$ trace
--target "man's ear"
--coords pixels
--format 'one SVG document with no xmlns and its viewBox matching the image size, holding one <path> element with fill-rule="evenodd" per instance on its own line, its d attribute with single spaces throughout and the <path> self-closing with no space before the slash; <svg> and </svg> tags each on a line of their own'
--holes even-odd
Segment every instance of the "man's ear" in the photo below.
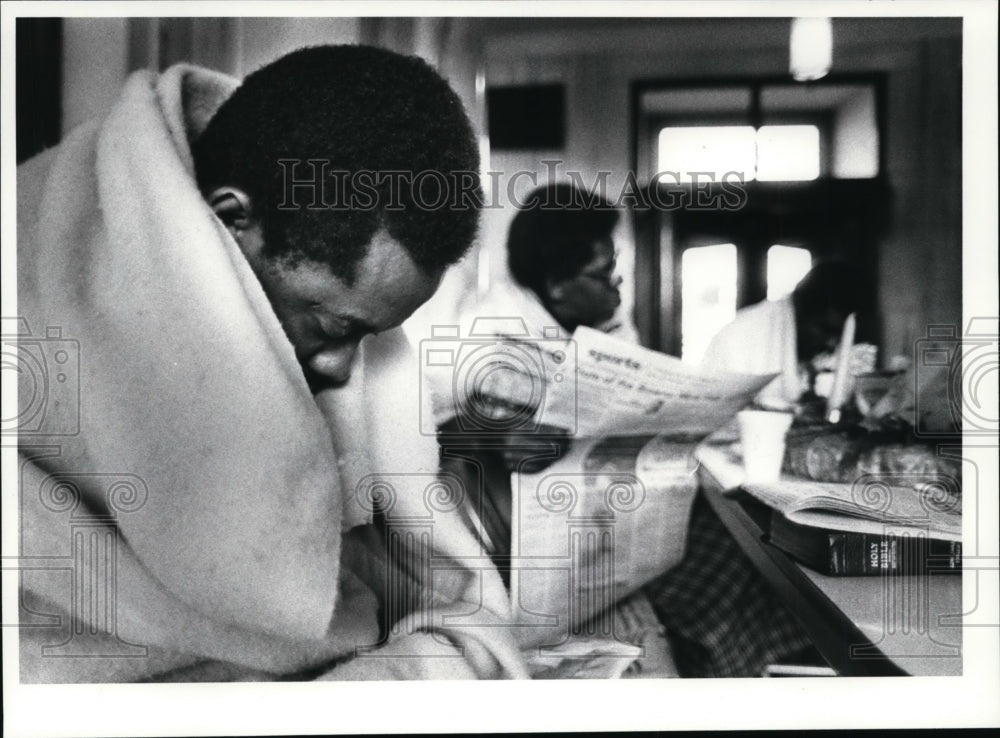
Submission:
<svg viewBox="0 0 1000 738">
<path fill-rule="evenodd" d="M 251 225 L 252 206 L 249 196 L 242 190 L 236 187 L 224 186 L 213 189 L 206 198 L 208 203 L 215 213 L 230 230 L 237 229 L 245 229 Z"/>
<path fill-rule="evenodd" d="M 249 257 L 255 256 L 261 242 L 257 221 L 253 216 L 253 211 L 251 201 L 248 195 L 240 188 L 231 186 L 224 186 L 213 189 L 205 198 L 213 211 L 222 222 L 244 252 Z"/>
</svg>

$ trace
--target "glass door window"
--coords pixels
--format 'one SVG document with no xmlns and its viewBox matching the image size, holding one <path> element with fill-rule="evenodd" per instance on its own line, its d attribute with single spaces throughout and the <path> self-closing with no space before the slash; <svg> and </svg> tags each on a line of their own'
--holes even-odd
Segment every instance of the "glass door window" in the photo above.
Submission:
<svg viewBox="0 0 1000 738">
<path fill-rule="evenodd" d="M 700 363 L 711 339 L 718 331 L 735 317 L 737 302 L 737 247 L 731 242 L 687 249 L 683 252 L 681 261 L 682 305 L 682 342 L 681 357 L 683 361 L 694 364 Z"/>
<path fill-rule="evenodd" d="M 774 245 L 769 248 L 767 254 L 767 299 L 772 301 L 780 299 L 791 292 L 812 266 L 812 254 L 808 249 L 781 245 Z"/>
</svg>

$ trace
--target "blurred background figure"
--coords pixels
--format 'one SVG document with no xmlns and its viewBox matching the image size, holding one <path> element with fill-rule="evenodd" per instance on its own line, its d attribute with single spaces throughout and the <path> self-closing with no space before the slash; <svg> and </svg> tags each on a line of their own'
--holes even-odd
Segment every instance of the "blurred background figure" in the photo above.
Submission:
<svg viewBox="0 0 1000 738">
<path fill-rule="evenodd" d="M 814 364 L 816 359 L 835 351 L 847 316 L 858 311 L 861 303 L 860 276 L 855 267 L 843 261 L 828 260 L 817 263 L 798 284 L 790 295 L 777 300 L 766 300 L 739 310 L 735 319 L 716 334 L 705 353 L 701 364 L 714 369 L 753 374 L 778 373 L 778 377 L 757 396 L 758 403 L 766 406 L 788 407 L 812 392 L 816 371 Z"/>
<path fill-rule="evenodd" d="M 529 193 L 510 224 L 507 240 L 507 260 L 510 278 L 496 283 L 484 299 L 461 317 L 461 335 L 479 341 L 489 336 L 538 342 L 540 358 L 579 327 L 595 328 L 632 342 L 638 341 L 632 321 L 621 314 L 620 277 L 617 273 L 613 233 L 620 216 L 607 200 L 569 184 L 548 184 Z M 427 374 L 433 384 L 440 424 L 443 468 L 465 479 L 467 489 L 485 488 L 486 495 L 476 505 L 489 541 L 487 547 L 500 563 L 509 552 L 511 513 L 510 473 L 536 473 L 562 457 L 572 441 L 567 429 L 546 424 L 546 413 L 537 407 L 512 406 L 511 398 L 541 397 L 544 404 L 547 393 L 501 391 L 507 355 L 497 350 L 492 371 L 483 371 L 484 381 L 469 390 L 470 397 L 454 396 L 466 384 L 454 382 L 454 376 Z M 543 358 L 533 383 L 546 383 L 550 368 Z M 463 435 L 470 428 L 496 428 L 498 432 Z M 525 378 L 513 371 L 506 374 L 523 383 Z M 528 359 L 517 362 L 521 367 L 536 365 Z M 507 575 L 504 565 L 500 565 L 501 576 Z M 518 418 L 529 418 L 528 422 L 513 422 Z"/>
<path fill-rule="evenodd" d="M 529 194 L 511 222 L 507 239 L 507 258 L 510 280 L 496 284 L 474 312 L 483 317 L 520 315 L 532 336 L 543 336 L 545 328 L 558 327 L 566 337 L 580 326 L 594 328 L 633 342 L 638 338 L 631 319 L 621 314 L 620 277 L 616 271 L 616 253 L 613 234 L 620 215 L 606 199 L 565 182 L 538 187 Z"/>
<path fill-rule="evenodd" d="M 498 282 L 474 309 L 466 311 L 460 319 L 463 337 L 472 336 L 477 342 L 486 337 L 541 340 L 540 347 L 552 346 L 544 342 L 567 340 L 578 327 L 594 328 L 635 343 L 638 336 L 631 320 L 621 314 L 620 277 L 616 271 L 616 256 L 613 235 L 620 214 L 605 198 L 567 183 L 554 183 L 537 188 L 527 195 L 511 221 L 507 241 L 509 279 Z M 468 391 L 475 398 L 454 396 L 457 390 L 452 377 L 429 374 L 441 422 L 450 420 L 471 408 L 490 416 L 488 425 L 497 425 L 494 411 L 522 416 L 539 408 L 509 407 L 514 396 L 518 401 L 532 393 L 510 391 L 501 371 L 485 372 L 486 380 Z M 565 440 L 565 430 L 547 425 L 543 416 L 540 422 L 530 423 L 524 428 L 506 428 L 502 434 L 510 466 L 524 462 L 523 453 L 510 451 L 517 445 L 544 436 Z M 548 370 L 543 359 L 532 382 L 545 383 Z M 498 351 L 494 361 L 499 368 L 505 360 Z"/>
</svg>

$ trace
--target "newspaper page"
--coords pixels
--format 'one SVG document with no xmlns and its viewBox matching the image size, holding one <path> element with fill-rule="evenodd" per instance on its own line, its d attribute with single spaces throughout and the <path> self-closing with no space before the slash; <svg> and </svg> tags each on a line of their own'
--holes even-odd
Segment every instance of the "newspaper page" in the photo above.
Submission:
<svg viewBox="0 0 1000 738">
<path fill-rule="evenodd" d="M 678 678 L 679 674 L 666 632 L 644 592 L 640 591 L 615 604 L 613 613 L 616 639 L 575 636 L 558 645 L 547 648 L 530 648 L 526 654 L 526 662 L 534 679 L 557 679 Z"/>
<path fill-rule="evenodd" d="M 511 574 L 512 606 L 523 646 L 539 649 L 535 657 L 565 657 L 565 644 L 581 638 L 628 644 L 627 623 L 615 615 L 614 604 L 680 561 L 685 550 L 691 505 L 697 489 L 696 466 L 692 456 L 695 443 L 674 441 L 662 436 L 629 436 L 577 441 L 563 458 L 537 474 L 513 473 L 512 559 L 517 562 Z"/>
<path fill-rule="evenodd" d="M 702 437 L 716 430 L 727 422 L 773 379 L 774 375 L 745 375 L 714 371 L 684 363 L 677 358 L 625 342 L 593 329 L 581 327 L 573 335 L 576 363 L 575 380 L 576 408 L 575 427 L 577 436 L 588 437 L 666 433 L 677 436 Z M 560 402 L 555 405 L 551 417 L 554 425 L 570 424 L 575 418 L 560 418 L 557 413 L 569 403 Z"/>
<path fill-rule="evenodd" d="M 421 343 L 421 362 L 431 396 L 434 423 L 423 430 L 432 434 L 443 421 L 459 416 L 464 431 L 476 433 L 505 432 L 558 427 L 576 437 L 600 438 L 610 436 L 667 434 L 678 437 L 700 438 L 721 427 L 754 397 L 775 375 L 748 375 L 719 372 L 683 363 L 680 359 L 621 340 L 591 328 L 579 327 L 569 339 L 553 331 L 549 337 L 531 337 L 518 319 L 478 319 L 469 335 L 459 340 L 457 333 L 436 333 L 434 338 Z"/>
</svg>

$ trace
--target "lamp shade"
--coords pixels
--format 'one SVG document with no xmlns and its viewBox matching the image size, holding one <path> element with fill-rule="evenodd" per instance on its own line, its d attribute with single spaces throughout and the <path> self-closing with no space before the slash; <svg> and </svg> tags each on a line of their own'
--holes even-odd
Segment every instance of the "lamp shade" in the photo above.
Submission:
<svg viewBox="0 0 1000 738">
<path fill-rule="evenodd" d="M 790 41 L 790 71 L 795 81 L 807 81 L 819 79 L 829 73 L 832 61 L 832 23 L 830 18 L 819 18 L 810 17 L 792 19 Z"/>
</svg>

